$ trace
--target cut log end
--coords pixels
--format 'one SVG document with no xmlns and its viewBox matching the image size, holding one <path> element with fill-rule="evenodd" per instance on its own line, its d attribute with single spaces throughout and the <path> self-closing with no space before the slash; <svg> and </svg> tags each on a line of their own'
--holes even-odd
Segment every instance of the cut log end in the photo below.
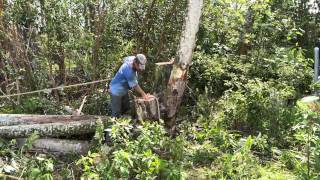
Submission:
<svg viewBox="0 0 320 180">
<path fill-rule="evenodd" d="M 135 99 L 135 103 L 134 101 L 135 107 L 135 113 L 137 117 L 138 120 L 158 120 L 160 119 L 159 104 L 158 100 L 154 97 L 147 99 L 140 99 L 142 98 Z"/>
</svg>

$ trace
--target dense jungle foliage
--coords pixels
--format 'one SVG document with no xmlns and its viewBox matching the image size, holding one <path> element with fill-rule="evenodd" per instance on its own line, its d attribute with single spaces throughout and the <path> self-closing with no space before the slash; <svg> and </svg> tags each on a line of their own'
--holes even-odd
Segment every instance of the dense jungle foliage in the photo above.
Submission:
<svg viewBox="0 0 320 180">
<path fill-rule="evenodd" d="M 103 124 L 98 127 L 92 141 L 92 148 L 88 154 L 81 156 L 73 154 L 65 156 L 58 156 L 51 154 L 28 152 L 32 144 L 38 137 L 36 133 L 29 137 L 24 147 L 17 147 L 16 140 L 4 139 L 0 137 L 0 178 L 27 179 L 238 179 L 320 179 L 320 102 L 307 102 L 300 99 L 311 94 L 320 86 L 313 83 L 313 48 L 320 34 L 320 23 L 319 0 L 205 0 L 194 54 L 188 77 L 188 86 L 177 117 L 177 133 L 172 137 L 164 126 L 164 122 L 145 122 L 139 125 L 133 125 L 129 119 L 110 119 L 113 123 L 111 134 L 112 145 L 104 145 Z M 141 76 L 140 84 L 148 92 L 160 92 L 165 89 L 168 78 L 168 69 L 158 69 L 154 63 L 168 60 L 176 55 L 186 12 L 187 0 L 114 0 L 110 1 L 100 0 L 0 0 L 0 95 L 5 95 L 102 79 L 111 79 L 121 64 L 123 57 L 136 53 L 145 53 L 148 59 L 147 69 Z M 85 114 L 107 115 L 108 111 L 106 104 L 110 98 L 108 94 L 101 93 L 104 84 L 99 84 L 30 95 L 0 99 L 0 114 L 67 114 L 62 106 L 79 107 L 83 96 L 88 95 L 88 101 L 83 109 Z M 132 131 L 139 131 L 138 135 Z"/>
</svg>

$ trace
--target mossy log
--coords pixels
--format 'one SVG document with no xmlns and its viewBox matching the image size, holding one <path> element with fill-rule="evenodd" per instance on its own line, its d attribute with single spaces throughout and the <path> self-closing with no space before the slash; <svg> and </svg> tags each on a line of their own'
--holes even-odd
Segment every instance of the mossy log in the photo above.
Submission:
<svg viewBox="0 0 320 180">
<path fill-rule="evenodd" d="M 23 125 L 32 124 L 39 124 L 52 123 L 56 123 L 60 122 L 63 123 L 76 121 L 91 120 L 95 120 L 98 118 L 105 119 L 108 117 L 104 116 L 82 115 L 81 116 L 67 115 L 36 115 L 16 114 L 0 114 L 0 127 L 3 126 Z"/>
<path fill-rule="evenodd" d="M 66 137 L 70 136 L 86 134 L 90 133 L 94 133 L 96 128 L 96 122 L 98 118 L 95 117 L 90 119 L 74 121 L 62 121 L 62 117 L 61 116 L 59 120 L 54 123 L 25 124 L 6 126 L 1 126 L 0 129 L 0 137 L 9 138 L 26 137 L 30 135 L 35 132 L 41 137 L 62 137 L 60 136 Z M 106 118 L 104 119 L 100 119 L 104 122 L 103 123 L 107 122 Z"/>
<path fill-rule="evenodd" d="M 146 99 L 139 98 L 135 99 L 134 104 L 135 102 L 135 107 L 136 115 L 138 120 L 158 120 L 160 119 L 159 104 L 158 99 L 157 101 L 156 97 L 152 97 L 146 100 Z"/>
</svg>

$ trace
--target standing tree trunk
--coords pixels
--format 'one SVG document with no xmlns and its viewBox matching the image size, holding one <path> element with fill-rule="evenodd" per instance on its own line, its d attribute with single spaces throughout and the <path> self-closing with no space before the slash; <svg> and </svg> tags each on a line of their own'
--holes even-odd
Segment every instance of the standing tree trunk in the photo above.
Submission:
<svg viewBox="0 0 320 180">
<path fill-rule="evenodd" d="M 64 48 L 61 42 L 60 44 L 57 51 L 58 52 L 57 57 L 57 63 L 59 67 L 59 80 L 60 84 L 61 84 L 65 85 L 66 83 L 66 74 L 65 57 Z"/>
<path fill-rule="evenodd" d="M 107 11 L 102 8 L 104 7 L 100 8 L 98 4 L 97 7 L 98 5 L 97 9 L 98 13 L 94 21 L 94 29 L 95 27 L 94 33 L 95 39 L 94 44 L 92 50 L 92 64 L 94 75 L 94 79 L 98 79 L 100 77 L 98 77 L 100 73 L 99 72 L 99 66 L 100 62 L 99 57 L 99 51 L 101 47 L 103 33 L 105 28 L 104 29 L 105 13 Z"/>
<path fill-rule="evenodd" d="M 203 5 L 203 0 L 188 0 L 188 10 L 186 18 L 184 27 L 181 38 L 179 48 L 177 55 L 177 59 L 176 59 L 172 69 L 165 96 L 166 117 L 167 119 L 166 123 L 169 127 L 173 128 L 175 124 L 175 117 L 178 109 L 181 103 L 184 92 L 187 82 L 187 75 L 188 69 L 191 63 L 192 58 L 193 50 L 195 46 L 197 32 L 198 32 L 201 14 L 201 10 Z"/>
<path fill-rule="evenodd" d="M 3 0 L 0 0 L 0 21 L 1 21 L 4 8 Z M 2 25 L 2 22 L 0 22 L 0 25 Z"/>
<path fill-rule="evenodd" d="M 0 55 L 0 70 L 4 70 L 2 71 L 0 71 L 0 90 L 2 91 L 6 91 L 6 88 L 8 83 L 7 79 L 7 75 L 5 71 L 4 72 L 5 66 L 4 62 L 1 52 Z M 0 32 L 1 34 L 4 30 L 3 26 L 2 17 L 4 10 L 3 0 L 0 0 Z M 0 40 L 0 48 L 3 49 L 2 44 L 2 37 Z"/>
<path fill-rule="evenodd" d="M 254 21 L 254 12 L 252 8 L 253 7 L 249 7 L 246 15 L 245 22 L 245 23 L 242 28 L 242 32 L 240 33 L 240 37 L 238 43 L 238 54 L 241 55 L 247 55 L 248 52 L 250 48 L 250 44 L 247 42 L 246 41 L 246 36 L 252 32 Z"/>
</svg>

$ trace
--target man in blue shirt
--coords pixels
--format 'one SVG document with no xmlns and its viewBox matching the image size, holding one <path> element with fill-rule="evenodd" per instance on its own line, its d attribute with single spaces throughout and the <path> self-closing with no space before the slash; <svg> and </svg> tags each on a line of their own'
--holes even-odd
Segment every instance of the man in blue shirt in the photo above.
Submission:
<svg viewBox="0 0 320 180">
<path fill-rule="evenodd" d="M 139 85 L 138 82 L 137 76 L 137 72 L 144 70 L 147 59 L 146 59 L 145 55 L 141 54 L 137 54 L 136 56 L 129 56 L 125 58 L 124 57 L 124 62 L 110 83 L 111 105 L 112 113 L 112 117 L 118 117 L 130 109 L 129 99 L 128 92 L 129 89 L 133 89 L 141 95 L 144 99 L 148 99 L 150 95 L 145 93 Z"/>
</svg>

